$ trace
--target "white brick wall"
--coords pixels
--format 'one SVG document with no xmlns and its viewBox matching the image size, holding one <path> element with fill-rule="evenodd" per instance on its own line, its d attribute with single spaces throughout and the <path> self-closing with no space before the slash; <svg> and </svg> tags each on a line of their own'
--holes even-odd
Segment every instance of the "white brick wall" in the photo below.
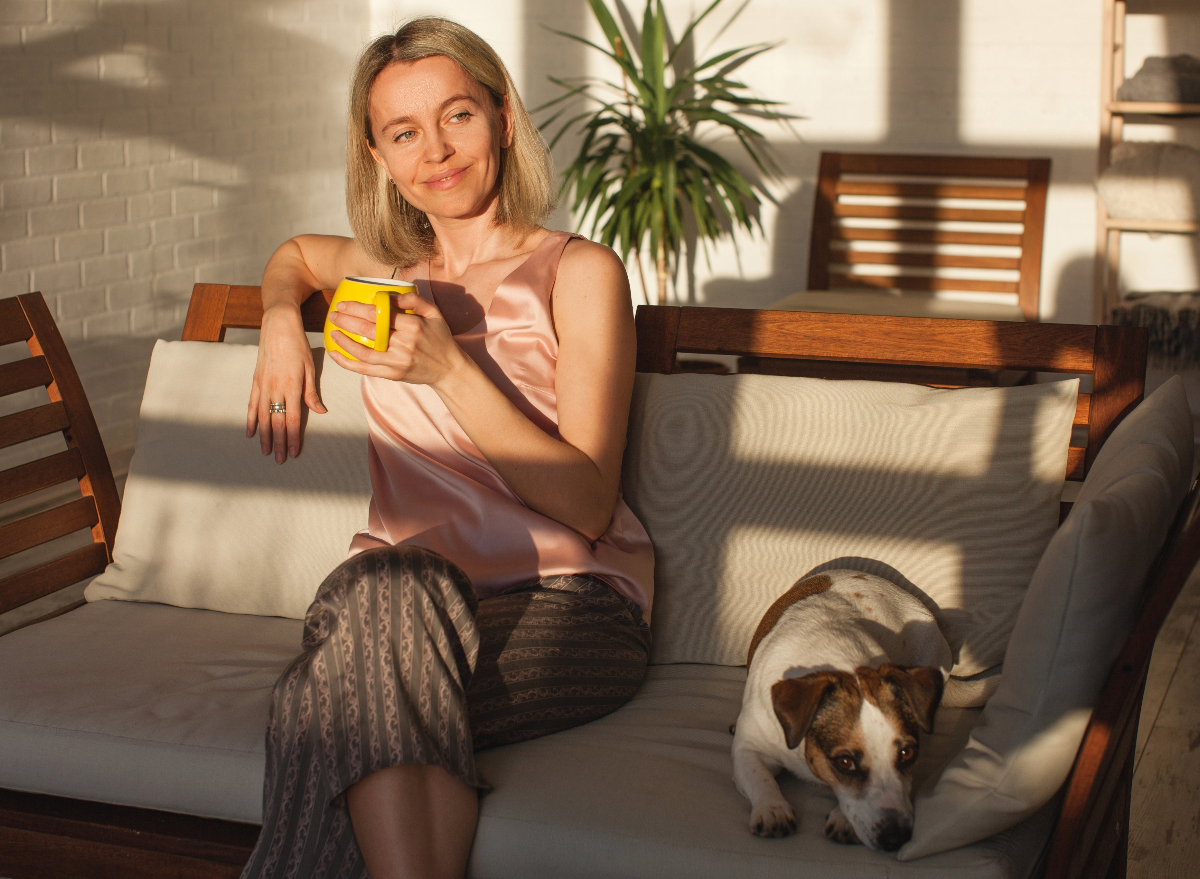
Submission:
<svg viewBox="0 0 1200 879">
<path fill-rule="evenodd" d="M 343 180 L 344 101 L 348 72 L 367 35 L 369 16 L 366 0 L 1 0 L 0 5 L 0 297 L 41 290 L 76 358 L 116 471 L 125 470 L 135 435 L 137 410 L 153 336 L 177 337 L 192 285 L 201 280 L 257 284 L 267 256 L 286 238 L 303 231 L 345 232 Z"/>
</svg>

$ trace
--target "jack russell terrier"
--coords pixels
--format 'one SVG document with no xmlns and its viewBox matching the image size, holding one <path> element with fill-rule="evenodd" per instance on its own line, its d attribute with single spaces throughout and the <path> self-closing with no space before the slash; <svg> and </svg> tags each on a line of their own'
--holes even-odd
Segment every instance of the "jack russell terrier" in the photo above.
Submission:
<svg viewBox="0 0 1200 879">
<path fill-rule="evenodd" d="M 839 804 L 829 813 L 824 830 L 826 837 L 845 844 L 864 843 L 873 849 L 894 852 L 910 839 L 912 830 L 912 770 L 919 752 L 918 730 L 932 731 L 952 653 L 930 612 L 913 596 L 881 577 L 850 570 L 831 570 L 799 581 L 767 610 L 753 637 L 748 653 L 748 676 L 732 749 L 736 787 L 751 803 L 750 828 L 757 836 L 784 837 L 796 830 L 794 811 L 781 792 L 774 776 L 783 768 L 803 779 L 825 783 L 833 789 Z"/>
</svg>

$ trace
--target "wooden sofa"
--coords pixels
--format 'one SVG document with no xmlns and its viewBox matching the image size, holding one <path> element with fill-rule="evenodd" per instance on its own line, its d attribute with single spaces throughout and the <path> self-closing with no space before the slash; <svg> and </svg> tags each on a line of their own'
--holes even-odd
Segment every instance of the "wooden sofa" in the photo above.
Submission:
<svg viewBox="0 0 1200 879">
<path fill-rule="evenodd" d="M 718 309 L 642 306 L 637 315 L 639 372 L 670 373 L 678 353 L 730 355 L 771 360 L 827 361 L 839 378 L 847 375 L 847 364 L 892 364 L 929 370 L 930 384 L 954 385 L 962 370 L 1011 370 L 1079 374 L 1091 377 L 1091 392 L 1080 394 L 1074 423 L 1086 431 L 1086 444 L 1070 449 L 1068 479 L 1082 480 L 1106 437 L 1143 396 L 1146 335 L 1127 328 L 961 321 Z M 0 418 L 0 448 L 62 430 L 69 453 L 0 472 L 0 500 L 8 500 L 64 480 L 78 480 L 83 496 L 56 508 L 0 525 L 0 559 L 82 526 L 93 529 L 93 547 L 0 581 L 0 611 L 16 607 L 97 571 L 112 553 L 115 492 L 94 425 L 63 345 L 38 293 L 0 302 L 0 344 L 27 343 L 32 358 L 0 366 L 0 396 L 44 385 L 52 403 Z M 1195 513 L 1197 493 L 1194 487 L 1179 511 L 1174 532 L 1153 569 L 1137 621 L 1108 678 L 1067 782 L 1041 876 L 1124 876 L 1133 754 L 1146 674 L 1155 638 L 1172 603 L 1200 556 L 1200 522 Z M 0 789 L 0 877 L 147 876 L 225 877 L 238 875 L 258 832 L 254 825 Z M 197 284 L 184 330 L 184 340 L 221 342 L 228 328 L 256 328 L 262 319 L 258 288 Z M 330 294 L 314 294 L 303 307 L 307 328 L 319 330 Z"/>
</svg>

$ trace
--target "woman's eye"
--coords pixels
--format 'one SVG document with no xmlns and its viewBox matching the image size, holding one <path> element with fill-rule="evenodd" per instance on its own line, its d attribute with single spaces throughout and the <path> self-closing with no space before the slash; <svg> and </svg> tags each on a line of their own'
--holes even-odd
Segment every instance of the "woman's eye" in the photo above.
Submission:
<svg viewBox="0 0 1200 879">
<path fill-rule="evenodd" d="M 405 142 L 410 140 L 416 135 L 412 130 L 398 132 L 393 138 L 393 142 Z"/>
<path fill-rule="evenodd" d="M 464 121 L 472 115 L 469 111 L 461 111 L 451 116 L 451 121 Z"/>
</svg>

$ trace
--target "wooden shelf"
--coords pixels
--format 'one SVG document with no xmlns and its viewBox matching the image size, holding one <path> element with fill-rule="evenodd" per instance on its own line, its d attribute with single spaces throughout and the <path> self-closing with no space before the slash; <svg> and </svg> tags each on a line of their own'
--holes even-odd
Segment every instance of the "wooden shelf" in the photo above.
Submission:
<svg viewBox="0 0 1200 879">
<path fill-rule="evenodd" d="M 1160 125 L 1192 125 L 1189 119 L 1200 118 L 1200 102 L 1120 101 L 1117 96 L 1125 81 L 1126 48 L 1125 41 L 1127 10 L 1126 0 L 1101 0 L 1103 5 L 1101 75 L 1100 126 L 1097 175 L 1102 175 L 1110 166 L 1113 148 L 1124 142 L 1126 123 L 1156 123 Z M 1136 220 L 1110 218 L 1097 191 L 1096 258 L 1094 317 L 1098 323 L 1109 323 L 1112 308 L 1120 299 L 1119 282 L 1122 232 L 1138 233 L 1200 235 L 1200 221 Z"/>
<path fill-rule="evenodd" d="M 1114 230 L 1136 232 L 1149 232 L 1179 234 L 1195 234 L 1200 233 L 1200 223 L 1192 221 L 1140 220 L 1107 218 L 1104 222 L 1107 229 Z"/>
<path fill-rule="evenodd" d="M 1200 115 L 1200 103 L 1152 102 L 1139 102 L 1113 101 L 1108 104 L 1109 113 L 1123 115 L 1156 115 L 1179 116 Z"/>
</svg>

